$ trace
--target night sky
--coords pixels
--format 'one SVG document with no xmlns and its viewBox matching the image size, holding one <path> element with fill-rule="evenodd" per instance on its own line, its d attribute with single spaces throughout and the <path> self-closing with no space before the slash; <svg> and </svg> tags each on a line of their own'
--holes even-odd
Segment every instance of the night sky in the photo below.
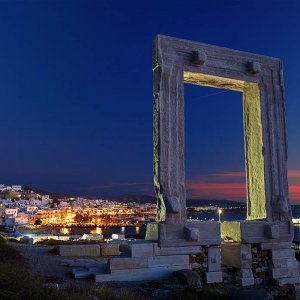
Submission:
<svg viewBox="0 0 300 300">
<path fill-rule="evenodd" d="M 126 193 L 145 194 L 154 194 L 152 172 L 152 70 L 151 61 L 152 41 L 157 33 L 280 58 L 283 60 L 286 92 L 286 113 L 289 147 L 289 160 L 290 198 L 294 201 L 300 200 L 300 101 L 299 97 L 300 65 L 300 1 L 140 1 L 91 1 L 87 0 L 77 1 L 25 1 L 1 0 L 0 5 L 0 117 L 1 141 L 0 183 L 28 185 L 45 190 L 83 195 L 113 196 Z M 185 85 L 186 151 L 186 184 L 189 197 L 212 199 L 228 199 L 239 200 L 245 198 L 243 129 L 242 120 L 242 93 Z"/>
</svg>

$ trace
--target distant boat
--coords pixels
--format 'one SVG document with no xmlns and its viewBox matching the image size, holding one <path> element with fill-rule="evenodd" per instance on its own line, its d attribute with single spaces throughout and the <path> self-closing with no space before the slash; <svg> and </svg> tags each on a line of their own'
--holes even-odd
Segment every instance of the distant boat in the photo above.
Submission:
<svg viewBox="0 0 300 300">
<path fill-rule="evenodd" d="M 300 219 L 298 218 L 292 218 L 293 225 L 294 224 L 300 224 Z"/>
</svg>

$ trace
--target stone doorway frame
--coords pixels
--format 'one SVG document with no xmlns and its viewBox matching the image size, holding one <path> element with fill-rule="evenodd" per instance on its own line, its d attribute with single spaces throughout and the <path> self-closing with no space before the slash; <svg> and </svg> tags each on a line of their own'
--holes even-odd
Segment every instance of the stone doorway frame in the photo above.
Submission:
<svg viewBox="0 0 300 300">
<path fill-rule="evenodd" d="M 278 59 L 170 37 L 159 35 L 155 39 L 153 45 L 153 64 L 154 80 L 153 84 L 154 104 L 154 184 L 158 201 L 157 222 L 149 225 L 147 229 L 146 239 L 158 241 L 160 246 L 178 246 L 219 244 L 221 240 L 220 233 L 220 224 L 216 222 L 187 222 L 186 215 L 185 167 L 184 150 L 184 83 L 188 83 L 243 92 L 243 107 L 246 179 L 247 187 L 247 220 L 230 224 L 222 224 L 226 235 L 248 242 L 260 242 L 281 236 L 284 241 L 292 241 L 291 213 L 288 196 L 287 163 L 287 144 L 285 118 L 284 89 L 281 61 Z M 250 224 L 252 233 L 247 230 Z M 247 238 L 247 234 L 251 234 L 251 239 Z"/>
</svg>

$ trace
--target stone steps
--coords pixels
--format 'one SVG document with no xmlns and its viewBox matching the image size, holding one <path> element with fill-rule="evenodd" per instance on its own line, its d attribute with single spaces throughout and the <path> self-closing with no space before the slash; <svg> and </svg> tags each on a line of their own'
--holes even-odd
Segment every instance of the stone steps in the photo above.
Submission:
<svg viewBox="0 0 300 300">
<path fill-rule="evenodd" d="M 177 271 L 183 269 L 189 269 L 189 265 L 179 266 L 170 266 L 147 268 L 134 269 L 112 270 L 110 274 L 95 274 L 94 278 L 96 282 L 121 281 L 128 281 L 151 280 L 155 280 L 166 279 L 170 277 L 174 271 Z"/>
<path fill-rule="evenodd" d="M 89 267 L 87 267 L 73 268 L 71 274 L 72 272 L 72 276 L 76 279 L 89 279 L 93 278 L 98 274 L 108 274 L 107 264 L 98 264 L 97 266 Z"/>
</svg>

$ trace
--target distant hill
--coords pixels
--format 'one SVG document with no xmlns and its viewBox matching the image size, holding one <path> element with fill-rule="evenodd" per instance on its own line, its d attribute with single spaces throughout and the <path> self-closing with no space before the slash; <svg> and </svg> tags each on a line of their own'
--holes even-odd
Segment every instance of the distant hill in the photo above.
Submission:
<svg viewBox="0 0 300 300">
<path fill-rule="evenodd" d="M 238 206 L 246 206 L 246 203 L 237 201 L 227 200 L 218 200 L 198 199 L 187 199 L 187 207 L 196 206 L 207 206 L 211 205 L 224 207 L 240 205 Z M 109 200 L 118 202 L 123 203 L 128 203 L 132 202 L 141 203 L 154 203 L 154 205 L 157 201 L 156 197 L 149 195 L 135 195 L 127 194 L 121 196 L 108 198 L 110 199 Z"/>
<path fill-rule="evenodd" d="M 188 207 L 195 206 L 208 206 L 210 205 L 223 207 L 236 206 L 246 207 L 246 202 L 227 200 L 217 200 L 199 199 L 187 199 L 187 205 Z"/>
<path fill-rule="evenodd" d="M 149 195 L 136 195 L 126 194 L 124 195 L 119 196 L 115 197 L 112 197 L 108 198 L 108 200 L 122 203 L 128 203 L 132 202 L 141 203 L 156 203 L 157 201 L 156 197 Z"/>
<path fill-rule="evenodd" d="M 37 194 L 44 195 L 49 195 L 51 199 L 55 200 L 69 198 L 77 198 L 78 196 L 73 194 L 63 193 L 47 191 L 35 188 L 27 187 L 26 188 L 27 190 L 31 190 L 37 193 Z M 99 199 L 99 197 L 88 195 L 90 196 L 79 196 L 87 199 Z"/>
<path fill-rule="evenodd" d="M 234 206 L 238 205 L 246 208 L 246 202 L 227 200 L 219 200 L 197 199 L 187 199 L 187 207 L 198 206 L 207 206 L 211 205 L 223 207 Z M 133 203 L 131 202 L 140 203 L 151 203 L 153 204 L 158 203 L 156 197 L 151 195 L 146 195 L 140 194 L 142 195 L 130 194 L 124 194 L 124 195 L 113 197 L 103 198 L 112 201 L 122 203 Z M 65 193 L 58 193 L 46 191 L 34 188 L 28 188 L 28 189 L 32 190 L 37 193 L 43 195 L 47 194 L 54 200 L 66 198 L 77 198 L 77 195 L 73 195 Z M 103 197 L 89 196 L 80 196 L 90 200 L 102 198 Z"/>
</svg>

